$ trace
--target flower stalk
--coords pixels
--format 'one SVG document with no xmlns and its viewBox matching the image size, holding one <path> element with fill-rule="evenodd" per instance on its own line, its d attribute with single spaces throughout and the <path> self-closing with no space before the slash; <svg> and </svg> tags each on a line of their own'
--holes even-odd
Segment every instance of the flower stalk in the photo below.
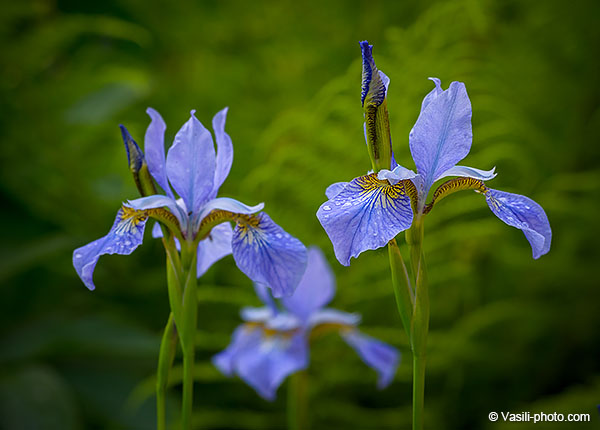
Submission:
<svg viewBox="0 0 600 430">
<path fill-rule="evenodd" d="M 301 370 L 291 375 L 288 385 L 288 403 L 287 407 L 288 423 L 288 430 L 310 430 L 308 408 L 308 391 L 309 377 L 307 369 Z"/>
<path fill-rule="evenodd" d="M 160 348 L 157 372 L 156 389 L 157 413 L 157 430 L 166 430 L 166 392 L 168 385 L 168 376 L 174 360 L 177 346 L 177 333 L 172 312 L 169 316 L 163 335 Z"/>
</svg>

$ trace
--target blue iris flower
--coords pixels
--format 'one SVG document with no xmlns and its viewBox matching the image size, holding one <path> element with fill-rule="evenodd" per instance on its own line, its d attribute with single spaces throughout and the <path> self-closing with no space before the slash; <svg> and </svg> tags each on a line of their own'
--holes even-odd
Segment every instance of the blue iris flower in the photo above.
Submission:
<svg viewBox="0 0 600 430">
<path fill-rule="evenodd" d="M 322 253 L 318 248 L 310 247 L 308 251 L 308 262 L 306 270 L 294 294 L 281 300 L 280 309 L 261 284 L 255 284 L 258 295 L 266 306 L 261 308 L 243 308 L 241 315 L 246 322 L 238 327 L 233 334 L 231 343 L 226 349 L 213 357 L 213 363 L 225 374 L 229 376 L 237 374 L 264 398 L 271 401 L 275 398 L 277 389 L 288 375 L 308 367 L 309 355 L 309 341 L 319 334 L 329 330 L 336 330 L 350 346 L 354 348 L 364 362 L 378 372 L 378 386 L 381 390 L 392 382 L 400 359 L 400 353 L 394 348 L 378 340 L 359 332 L 356 328 L 360 320 L 359 316 L 324 307 L 332 300 L 335 294 L 335 281 L 334 276 Z"/>
<path fill-rule="evenodd" d="M 72 263 L 85 285 L 91 290 L 95 288 L 92 277 L 98 258 L 105 254 L 130 254 L 141 244 L 147 219 L 159 213 L 158 220 L 171 221 L 180 240 L 197 241 L 197 275 L 201 276 L 213 263 L 231 253 L 239 269 L 253 280 L 269 286 L 276 297 L 292 294 L 304 271 L 307 257 L 304 245 L 273 222 L 267 214 L 261 211 L 265 205 L 248 206 L 234 199 L 217 196 L 218 190 L 228 175 L 233 161 L 233 148 L 230 136 L 225 131 L 227 107 L 216 114 L 212 122 L 216 143 L 216 151 L 211 134 L 191 112 L 191 118 L 179 129 L 166 157 L 164 146 L 165 123 L 158 112 L 150 108 L 146 111 L 152 120 L 145 134 L 145 156 L 125 128 L 121 127 L 130 164 L 135 172 L 147 167 L 152 177 L 165 193 L 151 195 L 127 202 L 118 212 L 112 227 L 107 235 L 74 251 Z M 157 224 L 153 232 L 155 237 L 162 235 Z M 231 227 L 230 221 L 235 222 L 235 229 Z"/>
<path fill-rule="evenodd" d="M 436 86 L 423 100 L 419 117 L 409 135 L 410 150 L 416 166 L 416 173 L 396 163 L 392 152 L 390 167 L 346 182 L 334 183 L 326 189 L 327 201 L 318 208 L 317 216 L 332 242 L 337 259 L 344 265 L 349 265 L 351 256 L 355 258 L 364 251 L 383 247 L 398 234 L 411 227 L 414 217 L 421 217 L 431 210 L 436 201 L 455 191 L 470 189 L 482 194 L 493 213 L 504 222 L 523 231 L 532 248 L 533 258 L 537 259 L 549 251 L 552 235 L 548 218 L 540 205 L 528 197 L 488 188 L 485 183 L 496 176 L 494 169 L 488 171 L 457 165 L 468 153 L 472 144 L 471 106 L 464 83 L 452 82 L 447 90 L 442 90 L 440 79 L 430 78 Z M 385 102 L 390 79 L 377 68 L 372 56 L 372 46 L 366 42 L 361 42 L 363 62 L 362 102 L 366 109 L 369 103 L 373 106 L 378 106 Z M 445 177 L 455 177 L 441 185 L 434 191 L 431 202 L 426 205 L 426 200 L 433 183 Z M 369 133 L 376 129 L 365 123 L 365 136 L 369 142 Z M 388 147 L 391 153 L 391 140 Z"/>
</svg>

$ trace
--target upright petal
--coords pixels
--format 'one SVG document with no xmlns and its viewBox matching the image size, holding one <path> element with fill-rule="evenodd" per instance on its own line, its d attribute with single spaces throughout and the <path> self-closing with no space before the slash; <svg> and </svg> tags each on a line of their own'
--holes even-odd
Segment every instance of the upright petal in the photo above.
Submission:
<svg viewBox="0 0 600 430">
<path fill-rule="evenodd" d="M 191 117 L 176 134 L 173 146 L 169 149 L 166 162 L 167 174 L 170 182 L 175 190 L 184 201 L 188 210 L 195 214 L 204 204 L 211 194 L 213 187 L 216 158 L 214 146 L 210 132 L 197 120 L 192 110 Z"/>
<path fill-rule="evenodd" d="M 402 231 L 406 230 L 411 226 L 413 216 L 410 199 L 407 194 L 404 184 L 391 185 L 385 181 L 377 180 L 376 173 L 353 179 L 338 195 L 321 205 L 317 213 L 318 218 L 333 244 L 335 255 L 341 264 L 349 266 L 351 257 L 355 258 L 364 251 L 380 248 Z"/>
<path fill-rule="evenodd" d="M 167 176 L 165 156 L 164 137 L 166 125 L 160 114 L 152 108 L 147 108 L 146 113 L 151 117 L 151 122 L 146 131 L 145 136 L 145 148 L 148 167 L 151 174 L 162 189 L 166 192 L 169 197 L 174 198 L 174 196 L 167 180 Z"/>
<path fill-rule="evenodd" d="M 127 255 L 133 252 L 142 242 L 147 217 L 130 208 L 124 206 L 118 212 L 116 218 L 112 227 L 107 235 L 101 238 L 75 250 L 73 254 L 73 264 L 78 274 L 88 289 L 94 290 L 95 286 L 93 282 L 93 273 L 97 262 L 100 256 L 106 254 L 116 254 Z"/>
<path fill-rule="evenodd" d="M 200 241 L 198 245 L 197 274 L 198 277 L 202 276 L 215 262 L 232 253 L 232 249 L 231 245 L 233 234 L 233 229 L 228 221 L 213 227 L 207 238 Z"/>
<path fill-rule="evenodd" d="M 256 215 L 240 216 L 240 220 L 235 227 L 232 244 L 233 255 L 237 265 L 243 273 L 255 282 L 263 284 L 271 288 L 274 296 L 278 298 L 291 295 L 298 284 L 306 267 L 307 257 L 307 251 L 303 244 L 272 221 L 266 213 L 262 212 Z"/>
<path fill-rule="evenodd" d="M 377 385 L 379 389 L 383 389 L 391 383 L 393 379 L 400 360 L 400 352 L 396 349 L 389 345 L 369 336 L 364 335 L 357 330 L 351 330 L 342 333 L 342 336 L 347 343 L 354 348 L 365 364 L 377 371 L 379 375 Z"/>
<path fill-rule="evenodd" d="M 305 272 L 293 295 L 282 299 L 282 303 L 288 310 L 305 321 L 312 313 L 326 305 L 332 300 L 335 294 L 335 277 L 321 250 L 316 247 L 308 247 L 308 260 Z"/>
<path fill-rule="evenodd" d="M 429 100 L 424 100 L 424 106 L 415 125 L 409 135 L 410 149 L 417 168 L 417 172 L 423 176 L 427 190 L 440 175 L 455 165 L 467 155 L 470 149 L 472 140 L 471 115 L 472 114 L 471 105 L 464 84 L 459 82 L 452 82 L 448 90 L 442 91 L 437 80 L 436 85 L 436 91 L 435 96 L 430 93 Z"/>
<path fill-rule="evenodd" d="M 441 88 L 441 83 L 440 79 L 432 77 L 427 78 L 434 82 L 435 86 L 425 97 L 422 102 L 421 111 L 421 112 L 426 108 L 429 103 L 440 95 L 443 91 Z"/>
<path fill-rule="evenodd" d="M 530 198 L 520 195 L 501 191 L 493 189 L 488 189 L 485 193 L 487 203 L 493 213 L 505 223 L 522 230 L 530 244 L 532 248 L 533 258 L 536 259 L 548 252 L 550 248 L 552 235 L 551 228 L 546 214 L 541 206 Z"/>
<path fill-rule="evenodd" d="M 215 176 L 214 177 L 213 197 L 216 196 L 219 188 L 228 176 L 233 160 L 233 147 L 231 137 L 224 131 L 228 108 L 226 107 L 213 117 L 212 124 L 215 135 L 217 147 L 216 164 Z"/>
</svg>

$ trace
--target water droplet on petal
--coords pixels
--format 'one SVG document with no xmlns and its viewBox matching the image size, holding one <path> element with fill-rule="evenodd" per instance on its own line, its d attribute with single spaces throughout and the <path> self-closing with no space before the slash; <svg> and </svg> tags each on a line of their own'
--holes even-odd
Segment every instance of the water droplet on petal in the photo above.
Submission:
<svg viewBox="0 0 600 430">
<path fill-rule="evenodd" d="M 75 258 L 80 258 L 83 256 L 79 253 L 77 253 L 76 255 L 75 253 Z"/>
<path fill-rule="evenodd" d="M 328 211 L 332 210 L 330 209 L 332 208 L 328 205 L 324 205 L 326 206 L 323 206 L 323 210 Z"/>
</svg>

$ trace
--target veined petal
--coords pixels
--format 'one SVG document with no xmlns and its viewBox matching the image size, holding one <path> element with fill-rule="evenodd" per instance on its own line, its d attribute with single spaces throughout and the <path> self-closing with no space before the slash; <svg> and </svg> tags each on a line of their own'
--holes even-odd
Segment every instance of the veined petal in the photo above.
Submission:
<svg viewBox="0 0 600 430">
<path fill-rule="evenodd" d="M 235 372 L 263 398 L 274 401 L 277 389 L 288 375 L 302 369 L 306 368 L 308 364 L 308 349 L 305 338 L 299 333 L 293 336 L 283 335 L 268 335 L 260 328 L 251 328 L 241 327 L 236 330 L 233 341 L 228 348 L 213 358 L 213 362 L 223 373 L 230 375 Z"/>
<path fill-rule="evenodd" d="M 249 206 L 232 198 L 220 197 L 212 200 L 205 204 L 198 213 L 196 221 L 196 231 L 199 225 L 208 214 L 214 210 L 222 210 L 236 214 L 253 214 L 260 211 L 264 208 L 264 202 L 254 206 Z"/>
<path fill-rule="evenodd" d="M 312 313 L 326 305 L 332 300 L 335 294 L 335 277 L 321 250 L 316 247 L 308 247 L 308 260 L 305 272 L 293 295 L 282 299 L 283 305 L 292 313 L 305 321 Z"/>
<path fill-rule="evenodd" d="M 391 383 L 393 379 L 400 360 L 400 352 L 396 349 L 389 345 L 376 339 L 361 333 L 357 330 L 351 330 L 341 333 L 344 340 L 352 347 L 353 347 L 365 364 L 377 371 L 379 375 L 377 385 L 378 389 L 383 389 Z"/>
<path fill-rule="evenodd" d="M 244 273 L 255 282 L 263 284 L 271 288 L 274 297 L 288 296 L 292 294 L 299 282 L 305 269 L 307 260 L 307 251 L 303 244 L 272 221 L 266 213 L 262 212 L 256 215 L 241 215 L 234 231 L 232 245 L 234 258 L 238 267 Z"/>
<path fill-rule="evenodd" d="M 454 176 L 461 177 L 467 177 L 485 181 L 491 180 L 497 176 L 495 172 L 495 167 L 490 170 L 486 171 L 470 167 L 464 166 L 455 166 L 442 173 L 436 180 L 446 177 Z"/>
<path fill-rule="evenodd" d="M 198 243 L 197 274 L 198 277 L 202 276 L 215 262 L 232 253 L 232 248 L 231 244 L 233 235 L 233 231 L 229 222 L 224 222 L 213 227 L 209 235 Z"/>
<path fill-rule="evenodd" d="M 361 320 L 361 316 L 356 313 L 349 313 L 329 308 L 320 309 L 312 313 L 306 323 L 307 330 L 311 330 L 320 325 L 334 325 L 342 327 L 353 327 L 359 324 Z"/>
<path fill-rule="evenodd" d="M 142 242 L 147 217 L 133 209 L 123 206 L 118 212 L 114 224 L 107 235 L 101 238 L 75 250 L 73 254 L 73 264 L 78 274 L 88 289 L 94 290 L 95 286 L 93 282 L 93 274 L 97 261 L 101 255 L 110 254 L 116 254 L 127 255 L 133 252 Z"/>
<path fill-rule="evenodd" d="M 151 117 L 151 122 L 146 131 L 145 136 L 145 146 L 148 169 L 153 177 L 162 189 L 166 192 L 169 197 L 174 198 L 174 196 L 167 179 L 166 163 L 164 141 L 164 136 L 166 128 L 166 124 L 160 114 L 152 108 L 147 108 L 146 113 Z"/>
<path fill-rule="evenodd" d="M 361 101 L 362 105 L 369 104 L 378 106 L 382 103 L 386 96 L 387 90 L 389 83 L 389 78 L 377 69 L 372 54 L 373 45 L 369 45 L 367 41 L 360 42 L 363 60 L 362 71 L 362 78 Z"/>
<path fill-rule="evenodd" d="M 412 179 L 418 175 L 415 172 L 400 165 L 396 165 L 396 167 L 392 170 L 383 169 L 378 172 L 377 178 L 381 180 L 388 180 L 390 184 L 394 185 L 398 183 L 399 181 L 407 179 Z"/>
<path fill-rule="evenodd" d="M 332 199 L 344 189 L 349 183 L 350 182 L 336 182 L 338 183 L 334 183 L 327 187 L 325 193 L 328 199 Z"/>
<path fill-rule="evenodd" d="M 329 237 L 333 245 L 336 257 L 341 264 L 349 266 L 351 257 L 355 258 L 364 251 L 380 248 L 399 233 L 409 228 L 412 223 L 413 214 L 410 201 L 403 183 L 392 185 L 377 179 L 376 173 L 354 179 L 338 195 L 321 205 L 317 213 L 318 218 Z"/>
<path fill-rule="evenodd" d="M 428 190 L 436 179 L 444 172 L 452 167 L 466 156 L 470 150 L 472 139 L 471 117 L 472 111 L 470 102 L 464 84 L 460 82 L 452 82 L 447 90 L 428 95 L 429 99 L 423 103 L 424 107 L 409 135 L 410 149 L 417 168 L 417 172 L 422 175 L 425 181 L 425 188 Z M 439 84 L 436 80 L 436 91 Z"/>
<path fill-rule="evenodd" d="M 140 198 L 134 200 L 130 200 L 126 203 L 136 210 L 143 210 L 163 207 L 167 207 L 179 221 L 182 231 L 186 231 L 187 227 L 188 219 L 184 209 L 174 200 L 169 197 L 162 195 L 154 195 Z"/>
<path fill-rule="evenodd" d="M 194 116 L 195 111 L 191 111 L 191 117 L 176 134 L 174 142 L 168 152 L 166 163 L 166 168 L 169 181 L 175 190 L 184 201 L 189 211 L 196 214 L 212 193 L 216 160 L 215 150 L 211 134 Z"/>
<path fill-rule="evenodd" d="M 493 213 L 505 223 L 522 230 L 530 244 L 532 248 L 533 258 L 536 259 L 548 252 L 550 248 L 552 235 L 551 228 L 546 214 L 541 206 L 530 198 L 520 195 L 488 188 L 485 194 L 487 203 Z"/>
<path fill-rule="evenodd" d="M 216 164 L 215 177 L 214 175 L 213 197 L 216 196 L 219 188 L 228 176 L 233 160 L 233 147 L 231 137 L 224 131 L 228 108 L 226 107 L 213 117 L 212 124 L 215 135 L 217 147 Z"/>
</svg>

